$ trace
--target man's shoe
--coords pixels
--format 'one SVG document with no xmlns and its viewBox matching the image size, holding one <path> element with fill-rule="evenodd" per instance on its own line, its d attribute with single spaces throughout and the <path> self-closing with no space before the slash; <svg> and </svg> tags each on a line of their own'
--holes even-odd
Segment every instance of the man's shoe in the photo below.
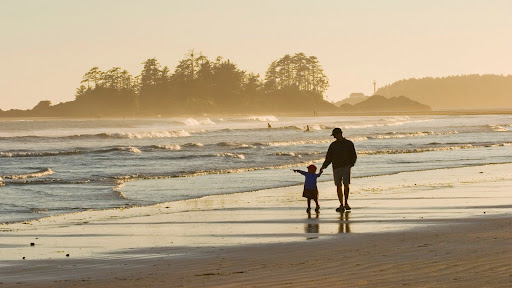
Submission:
<svg viewBox="0 0 512 288">
<path fill-rule="evenodd" d="M 351 208 L 349 205 L 345 205 L 344 208 L 344 209 L 348 211 L 352 209 Z"/>
<path fill-rule="evenodd" d="M 336 207 L 336 212 L 344 212 L 345 210 L 346 209 L 342 206 L 341 206 L 337 208 Z"/>
</svg>

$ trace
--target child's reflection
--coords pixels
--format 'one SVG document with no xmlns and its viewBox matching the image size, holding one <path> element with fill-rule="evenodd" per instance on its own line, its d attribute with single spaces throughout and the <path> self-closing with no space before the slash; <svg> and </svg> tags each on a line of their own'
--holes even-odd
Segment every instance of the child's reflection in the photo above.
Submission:
<svg viewBox="0 0 512 288">
<path fill-rule="evenodd" d="M 304 232 L 307 233 L 319 233 L 319 223 L 317 222 L 312 223 L 311 220 L 308 220 L 308 224 L 307 222 L 304 226 Z M 311 213 L 308 213 L 308 219 L 310 219 L 314 217 L 314 219 L 317 219 L 319 218 L 319 213 L 314 213 L 316 214 L 312 217 Z M 317 220 L 313 220 L 315 221 Z"/>
</svg>

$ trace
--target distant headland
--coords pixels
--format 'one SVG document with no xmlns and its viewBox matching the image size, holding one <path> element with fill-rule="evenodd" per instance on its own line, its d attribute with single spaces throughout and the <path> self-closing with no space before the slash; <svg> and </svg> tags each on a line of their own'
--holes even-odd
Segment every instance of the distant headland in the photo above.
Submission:
<svg viewBox="0 0 512 288">
<path fill-rule="evenodd" d="M 380 88 L 375 93 L 387 97 L 406 96 L 411 99 L 430 106 L 435 110 L 451 110 L 466 109 L 480 110 L 503 109 L 512 109 L 512 75 L 495 75 L 491 74 L 483 75 L 472 74 L 468 75 L 441 77 L 435 78 L 429 77 L 418 79 L 411 79 L 401 80 Z"/>
</svg>

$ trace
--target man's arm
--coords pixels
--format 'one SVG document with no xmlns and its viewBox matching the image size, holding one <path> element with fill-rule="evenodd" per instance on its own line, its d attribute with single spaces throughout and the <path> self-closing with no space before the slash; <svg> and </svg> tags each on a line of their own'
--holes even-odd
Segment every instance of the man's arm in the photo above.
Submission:
<svg viewBox="0 0 512 288">
<path fill-rule="evenodd" d="M 352 154 L 351 161 L 352 159 L 351 164 L 351 166 L 354 166 L 357 160 L 357 153 L 356 153 L 354 144 L 351 141 Z"/>
<path fill-rule="evenodd" d="M 333 144 L 331 144 L 328 149 L 327 153 L 326 154 L 325 160 L 320 169 L 320 174 L 322 173 L 325 168 L 326 168 L 331 164 L 332 160 L 332 148 L 331 150 L 332 145 Z"/>
</svg>

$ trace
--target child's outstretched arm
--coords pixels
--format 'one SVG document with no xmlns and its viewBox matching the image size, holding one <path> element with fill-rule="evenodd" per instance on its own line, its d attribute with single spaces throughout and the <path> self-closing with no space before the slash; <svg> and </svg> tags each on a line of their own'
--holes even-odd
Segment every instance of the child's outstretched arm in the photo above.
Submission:
<svg viewBox="0 0 512 288">
<path fill-rule="evenodd" d="M 294 169 L 292 170 L 296 173 L 299 173 L 303 175 L 305 175 L 306 172 L 305 172 L 301 170 Z"/>
</svg>

